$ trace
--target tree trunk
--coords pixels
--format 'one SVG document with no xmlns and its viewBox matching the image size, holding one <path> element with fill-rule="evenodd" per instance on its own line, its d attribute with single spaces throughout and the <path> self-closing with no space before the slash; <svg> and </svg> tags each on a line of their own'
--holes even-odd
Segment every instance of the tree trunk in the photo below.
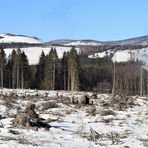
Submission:
<svg viewBox="0 0 148 148">
<path fill-rule="evenodd" d="M 19 88 L 19 64 L 17 67 L 17 88 Z"/>
<path fill-rule="evenodd" d="M 140 96 L 144 95 L 143 94 L 143 69 L 141 65 L 140 79 Z"/>
<path fill-rule="evenodd" d="M 53 84 L 52 89 L 55 90 L 55 62 L 54 60 L 53 67 Z"/>
<path fill-rule="evenodd" d="M 113 74 L 113 81 L 112 94 L 112 100 L 114 97 L 115 85 L 115 77 L 116 79 L 115 74 L 116 74 L 115 71 L 115 61 L 114 61 Z"/>
<path fill-rule="evenodd" d="M 3 88 L 3 64 L 1 62 L 1 88 Z"/>
<path fill-rule="evenodd" d="M 15 83 L 15 71 L 13 66 L 12 75 L 12 89 L 14 89 Z"/>
<path fill-rule="evenodd" d="M 25 88 L 24 87 L 24 80 L 23 69 L 21 72 L 21 89 Z"/>
</svg>

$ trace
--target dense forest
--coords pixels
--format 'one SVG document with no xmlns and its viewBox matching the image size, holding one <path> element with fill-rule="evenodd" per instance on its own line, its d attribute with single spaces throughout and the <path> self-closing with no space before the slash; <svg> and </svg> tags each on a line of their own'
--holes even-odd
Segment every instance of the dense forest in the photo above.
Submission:
<svg viewBox="0 0 148 148">
<path fill-rule="evenodd" d="M 46 56 L 43 51 L 40 56 L 39 61 L 37 65 L 30 65 L 27 57 L 25 53 L 18 48 L 18 51 L 14 50 L 7 59 L 3 48 L 1 46 L 0 55 L 0 87 L 3 88 L 3 87 L 15 89 L 18 88 L 24 89 L 25 88 L 39 89 L 52 90 L 85 91 L 90 91 L 102 93 L 111 93 L 113 88 L 114 83 L 114 90 L 116 94 L 133 95 L 141 95 L 148 94 L 148 73 L 146 69 L 144 69 L 142 63 L 138 61 L 133 61 L 131 60 L 127 62 L 119 63 L 113 63 L 110 57 L 98 58 L 94 58 L 90 59 L 87 55 L 84 54 L 78 55 L 74 47 L 72 47 L 71 51 L 63 54 L 63 58 L 59 59 L 55 48 L 51 48 L 50 52 Z"/>
</svg>

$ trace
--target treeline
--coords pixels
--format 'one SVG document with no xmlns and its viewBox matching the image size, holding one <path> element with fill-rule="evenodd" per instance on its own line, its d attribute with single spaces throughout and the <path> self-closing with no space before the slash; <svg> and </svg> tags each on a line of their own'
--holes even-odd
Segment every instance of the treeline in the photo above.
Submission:
<svg viewBox="0 0 148 148">
<path fill-rule="evenodd" d="M 54 90 L 85 91 L 93 91 L 103 93 L 111 93 L 113 84 L 113 76 L 115 75 L 115 93 L 118 94 L 132 95 L 147 94 L 148 92 L 148 71 L 142 68 L 142 64 L 138 61 L 132 61 L 121 63 L 113 63 L 110 57 L 90 59 L 87 55 L 83 54 L 82 55 L 78 55 L 74 47 L 68 52 L 63 54 L 63 58 L 59 59 L 55 48 L 51 48 L 50 52 L 46 56 L 43 51 L 40 56 L 39 61 L 37 65 L 29 65 L 28 59 L 24 52 L 19 49 L 15 51 L 14 49 L 11 54 L 7 59 L 3 48 L 1 48 L 0 53 L 0 87 L 13 88 L 13 89 L 18 88 L 30 88 L 37 89 Z M 115 73 L 113 70 L 115 67 Z"/>
<path fill-rule="evenodd" d="M 84 45 L 79 45 L 79 49 L 80 48 L 82 53 L 89 54 L 87 55 L 99 52 L 107 51 L 109 50 L 116 51 L 131 50 L 146 48 L 148 46 L 146 45 L 122 45 L 118 44 L 120 45 L 105 44 L 105 45 L 96 46 L 86 45 L 88 46 Z"/>
</svg>

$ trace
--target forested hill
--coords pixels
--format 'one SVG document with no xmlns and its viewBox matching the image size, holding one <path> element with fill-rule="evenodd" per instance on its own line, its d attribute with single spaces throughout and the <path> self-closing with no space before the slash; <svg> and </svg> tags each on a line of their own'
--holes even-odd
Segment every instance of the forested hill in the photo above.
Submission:
<svg viewBox="0 0 148 148">
<path fill-rule="evenodd" d="M 63 90 L 76 91 L 80 90 L 85 91 L 98 91 L 101 93 L 110 93 L 112 89 L 113 81 L 113 62 L 116 61 L 116 75 L 115 94 L 124 94 L 133 95 L 141 93 L 140 84 L 143 84 L 143 89 L 142 93 L 147 95 L 148 91 L 148 73 L 146 69 L 142 68 L 142 61 L 146 63 L 148 55 L 148 48 L 146 48 L 147 44 L 147 37 L 143 37 L 139 39 L 130 39 L 128 43 L 135 41 L 135 44 L 124 44 L 117 45 L 110 42 L 105 43 L 97 41 L 89 40 L 78 41 L 70 40 L 60 40 L 60 45 L 58 41 L 54 41 L 46 43 L 39 42 L 37 38 L 25 36 L 17 36 L 9 34 L 5 35 L 1 35 L 0 42 L 1 46 L 0 55 L 0 87 L 13 88 L 31 88 L 51 90 Z M 141 72 L 143 75 L 143 80 L 141 83 Z M 127 39 L 125 42 L 127 43 Z M 121 43 L 121 41 L 117 42 Z"/>
<path fill-rule="evenodd" d="M 148 36 L 144 36 L 135 38 L 117 41 L 108 41 L 104 42 L 95 40 L 73 40 L 65 39 L 55 40 L 47 42 L 42 42 L 42 40 L 36 37 L 32 37 L 25 35 L 16 35 L 8 33 L 6 34 L 0 34 L 0 46 L 4 48 L 7 57 L 11 54 L 13 49 L 17 50 L 18 48 L 22 51 L 24 51 L 28 58 L 29 62 L 29 64 L 37 64 L 42 51 L 44 51 L 45 55 L 48 54 L 52 47 L 56 48 L 57 53 L 59 58 L 62 58 L 64 52 L 66 52 L 70 51 L 72 47 L 75 47 L 78 53 L 87 55 L 91 58 L 102 57 L 103 54 L 105 57 L 107 52 L 109 56 L 109 57 L 113 57 L 116 52 L 117 59 L 120 59 L 120 61 L 126 61 L 130 59 L 131 55 L 137 59 L 142 60 L 143 62 L 144 58 L 142 57 L 147 57 L 147 55 L 145 56 L 146 51 L 144 50 L 147 46 L 148 42 Z M 123 54 L 125 58 L 120 58 L 120 54 Z M 126 54 L 124 53 L 126 50 Z M 119 54 L 117 53 L 120 52 L 121 53 Z"/>
</svg>

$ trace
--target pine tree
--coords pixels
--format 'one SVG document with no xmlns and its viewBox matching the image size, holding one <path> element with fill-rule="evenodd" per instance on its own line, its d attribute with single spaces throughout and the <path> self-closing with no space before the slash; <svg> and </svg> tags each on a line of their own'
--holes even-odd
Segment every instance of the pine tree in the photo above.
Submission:
<svg viewBox="0 0 148 148">
<path fill-rule="evenodd" d="M 6 67 L 7 71 L 8 71 L 6 75 L 7 79 L 6 81 L 7 83 L 7 87 L 15 89 L 13 88 L 30 88 L 32 79 L 31 78 L 31 74 L 32 76 L 30 69 L 29 63 L 27 57 L 23 51 L 22 53 L 20 49 L 16 50 L 18 51 L 13 50 L 11 55 L 9 56 L 8 61 Z"/>
<path fill-rule="evenodd" d="M 68 56 L 68 90 L 74 91 L 78 91 L 80 87 L 79 74 L 79 60 L 77 52 L 74 47 L 73 47 L 69 53 Z"/>
<path fill-rule="evenodd" d="M 47 89 L 55 90 L 56 82 L 57 74 L 56 76 L 57 66 L 57 60 L 58 58 L 57 53 L 55 49 L 51 48 L 50 52 L 49 53 L 46 57 L 46 61 L 44 75 L 43 85 L 44 87 L 42 88 Z"/>
<path fill-rule="evenodd" d="M 33 78 L 32 80 L 32 74 L 30 68 L 28 59 L 25 53 L 23 51 L 20 56 L 20 63 L 19 61 L 20 65 L 19 68 L 20 66 L 20 84 L 22 89 L 25 88 L 30 88 Z"/>
<path fill-rule="evenodd" d="M 17 86 L 15 87 L 20 88 L 20 68 L 21 54 L 21 50 L 19 49 L 17 49 L 17 51 L 16 55 L 17 53 L 16 58 L 16 82 Z"/>
<path fill-rule="evenodd" d="M 11 71 L 10 75 L 11 73 L 11 79 L 10 77 L 11 82 L 11 86 L 13 89 L 17 87 L 16 82 L 16 77 L 17 63 L 17 54 L 15 50 L 13 50 L 10 58 L 8 63 L 10 64 L 10 73 Z"/>
<path fill-rule="evenodd" d="M 61 76 L 62 82 L 61 83 L 63 84 L 62 88 L 63 90 L 67 90 L 68 89 L 67 86 L 67 82 L 68 78 L 67 80 L 68 76 L 68 53 L 64 52 L 63 57 L 61 61 Z"/>
<path fill-rule="evenodd" d="M 41 55 L 39 59 L 39 62 L 36 69 L 37 69 L 35 76 L 35 81 L 34 84 L 35 82 L 34 87 L 37 89 L 44 89 L 44 84 L 43 83 L 45 70 L 46 58 L 46 57 L 43 51 L 42 51 Z"/>
<path fill-rule="evenodd" d="M 1 46 L 0 53 L 0 83 L 1 81 L 0 85 L 1 83 L 1 88 L 3 88 L 4 84 L 4 72 L 6 64 L 6 55 L 3 48 Z"/>
</svg>

